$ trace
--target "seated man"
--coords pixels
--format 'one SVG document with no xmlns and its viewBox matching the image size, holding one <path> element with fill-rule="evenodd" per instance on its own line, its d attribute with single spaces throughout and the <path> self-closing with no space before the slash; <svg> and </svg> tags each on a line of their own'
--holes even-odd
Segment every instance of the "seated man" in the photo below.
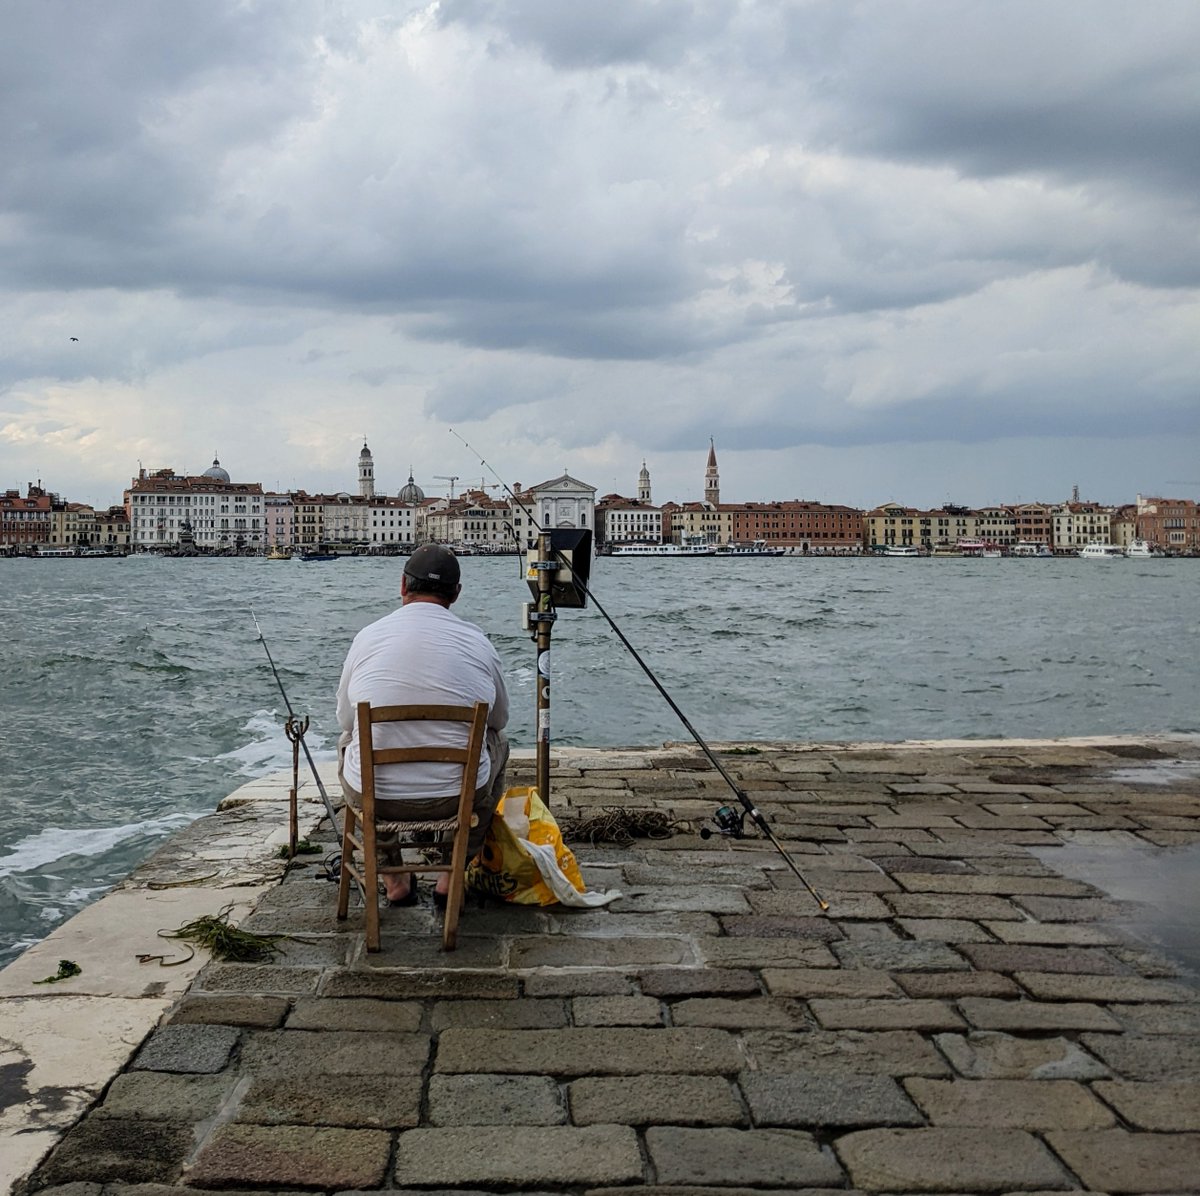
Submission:
<svg viewBox="0 0 1200 1196">
<path fill-rule="evenodd" d="M 373 706 L 427 704 L 469 706 L 482 699 L 490 705 L 486 736 L 480 761 L 474 810 L 479 822 L 471 831 L 467 857 L 477 854 L 504 789 L 509 746 L 502 730 L 508 718 L 508 698 L 498 654 L 481 630 L 449 611 L 461 592 L 459 561 L 445 546 L 430 544 L 418 548 L 406 561 L 401 581 L 401 607 L 361 630 L 352 643 L 343 668 L 337 699 L 337 717 L 341 728 L 339 777 L 348 801 L 361 806 L 361 765 L 356 718 L 356 704 L 366 700 Z M 377 818 L 381 821 L 422 821 L 454 817 L 461 774 L 458 765 L 432 762 L 390 765 L 376 773 Z M 381 725 L 377 730 L 377 746 L 396 748 L 442 742 L 447 746 L 464 747 L 469 733 L 465 724 L 424 723 Z M 415 902 L 416 887 L 409 875 L 384 875 L 383 879 L 390 904 Z M 399 845 L 382 837 L 378 842 L 384 865 L 401 864 Z M 449 884 L 449 874 L 440 874 L 434 899 L 442 904 Z"/>
</svg>

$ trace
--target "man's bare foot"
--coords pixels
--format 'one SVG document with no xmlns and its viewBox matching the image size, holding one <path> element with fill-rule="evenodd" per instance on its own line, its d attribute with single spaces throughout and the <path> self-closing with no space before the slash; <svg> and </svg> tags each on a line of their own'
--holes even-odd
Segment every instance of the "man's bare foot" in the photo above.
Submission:
<svg viewBox="0 0 1200 1196">
<path fill-rule="evenodd" d="M 406 899 L 411 892 L 412 878 L 406 874 L 399 876 L 387 876 L 383 877 L 384 888 L 387 899 L 394 902 Z"/>
</svg>

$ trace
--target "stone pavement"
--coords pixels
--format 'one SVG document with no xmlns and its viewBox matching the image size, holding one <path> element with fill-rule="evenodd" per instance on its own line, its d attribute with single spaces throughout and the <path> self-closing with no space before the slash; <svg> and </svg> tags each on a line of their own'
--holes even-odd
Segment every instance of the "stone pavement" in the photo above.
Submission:
<svg viewBox="0 0 1200 1196">
<path fill-rule="evenodd" d="M 556 751 L 551 803 L 561 816 L 618 807 L 658 808 L 692 824 L 665 840 L 578 847 L 591 888 L 619 888 L 624 896 L 603 910 L 467 908 L 456 953 L 440 953 L 433 907 L 384 910 L 383 952 L 364 954 L 361 908 L 343 925 L 334 920 L 335 889 L 310 862 L 265 891 L 245 927 L 299 936 L 273 964 L 207 964 L 93 1106 L 21 1187 L 66 1196 L 183 1196 L 192 1189 L 633 1194 L 1016 1192 L 1186 1193 L 1200 1191 L 1200 996 L 1196 977 L 1136 936 L 1143 914 L 1055 866 L 1080 852 L 1144 850 L 1200 851 L 1200 742 L 1185 740 L 1074 740 L 872 746 L 722 745 L 723 758 L 832 908 L 826 917 L 770 843 L 693 833 L 731 795 L 697 750 L 673 744 L 656 751 Z"/>
</svg>

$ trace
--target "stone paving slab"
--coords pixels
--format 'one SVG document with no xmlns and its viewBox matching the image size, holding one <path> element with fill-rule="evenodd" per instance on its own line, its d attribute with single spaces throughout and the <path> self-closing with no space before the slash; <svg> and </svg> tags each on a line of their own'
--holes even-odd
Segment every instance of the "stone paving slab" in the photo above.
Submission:
<svg viewBox="0 0 1200 1196">
<path fill-rule="evenodd" d="M 187 1178 L 192 1185 L 204 1188 L 283 1186 L 354 1189 L 379 1187 L 388 1168 L 391 1146 L 391 1135 L 379 1130 L 299 1126 L 235 1124 L 217 1127 L 189 1169 Z"/>
<path fill-rule="evenodd" d="M 1175 1134 L 1136 1133 L 1120 1129 L 1091 1132 L 1054 1131 L 1047 1134 L 1047 1142 L 1089 1188 L 1117 1193 L 1182 1192 L 1195 1191 L 1200 1171 L 1200 1134 L 1191 1133 Z"/>
<path fill-rule="evenodd" d="M 1061 1190 L 1073 1186 L 1061 1162 L 1032 1134 L 1016 1130 L 926 1128 L 922 1129 L 873 1129 L 853 1132 L 836 1140 L 834 1148 L 849 1172 L 852 1182 L 867 1191 L 926 1192 L 1000 1192 L 1012 1188 Z"/>
<path fill-rule="evenodd" d="M 395 1171 L 398 1186 L 479 1183 L 500 1186 L 542 1184 L 597 1184 L 641 1181 L 645 1176 L 636 1132 L 630 1126 L 576 1126 L 550 1126 L 538 1128 L 535 1141 L 506 1127 L 475 1126 L 469 1133 L 470 1150 L 462 1149 L 466 1140 L 461 1129 L 415 1129 L 400 1134 L 396 1148 Z"/>
<path fill-rule="evenodd" d="M 268 868 L 251 830 L 281 815 L 287 787 L 258 782 L 216 819 L 233 819 L 217 855 L 226 869 L 238 850 L 257 851 L 240 911 L 250 927 L 304 938 L 268 964 L 200 963 L 172 988 L 110 947 L 96 996 L 17 993 L 23 1011 L 137 1000 L 156 1012 L 106 1057 L 107 1075 L 71 1091 L 69 1058 L 31 1087 L 24 1055 L 0 1051 L 0 1177 L 51 1196 L 187 1196 L 208 1191 L 285 1194 L 302 1191 L 551 1196 L 741 1196 L 790 1193 L 1177 1193 L 1200 1188 L 1200 989 L 1175 961 L 1128 927 L 1147 911 L 1058 866 L 1074 851 L 1155 851 L 1162 835 L 1200 836 L 1200 742 L 1091 740 L 863 746 L 778 744 L 724 757 L 732 773 L 768 812 L 806 879 L 830 900 L 825 913 L 771 843 L 694 833 L 729 791 L 695 748 L 557 752 L 551 794 L 554 809 L 659 808 L 693 823 L 671 839 L 575 845 L 588 882 L 628 894 L 607 908 L 583 911 L 468 905 L 455 954 L 441 953 L 433 905 L 382 911 L 385 951 L 366 954 L 360 904 L 343 924 L 332 917 L 333 890 L 312 865 Z M 1138 768 L 1174 758 L 1196 772 L 1194 782 L 1137 785 Z M 174 857 L 200 865 L 207 831 L 201 819 Z M 511 783 L 531 782 L 529 757 L 516 758 Z M 312 820 L 309 837 L 334 850 L 333 835 Z M 203 909 L 215 894 L 194 894 L 186 905 Z M 61 1027 L 44 1018 L 46 1042 Z M 88 925 L 104 925 L 102 901 Z"/>
<path fill-rule="evenodd" d="M 1047 1080 L 935 1080 L 913 1077 L 905 1080 L 905 1089 L 934 1126 L 954 1126 L 984 1129 L 1022 1129 L 1041 1133 L 1050 1129 L 1082 1130 L 1107 1128 L 1115 1124 L 1115 1115 L 1080 1082 Z"/>
</svg>

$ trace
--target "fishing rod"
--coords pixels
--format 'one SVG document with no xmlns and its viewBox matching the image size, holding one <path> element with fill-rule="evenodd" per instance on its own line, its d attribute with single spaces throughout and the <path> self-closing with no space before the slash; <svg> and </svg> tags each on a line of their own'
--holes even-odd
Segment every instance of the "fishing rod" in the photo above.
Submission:
<svg viewBox="0 0 1200 1196">
<path fill-rule="evenodd" d="M 302 732 L 298 737 L 299 744 L 303 749 L 313 776 L 328 813 L 335 834 L 338 828 L 334 807 L 317 771 L 315 762 Z M 259 639 L 262 644 L 272 671 L 291 719 L 298 721 L 285 690 L 271 653 L 254 611 L 250 611 Z"/>
<path fill-rule="evenodd" d="M 726 806 L 718 810 L 716 820 L 722 833 L 740 837 L 745 817 L 749 817 L 754 824 L 779 852 L 790 869 L 816 901 L 822 912 L 829 912 L 829 904 L 803 874 L 789 853 L 773 832 L 764 814 L 757 808 L 748 795 L 735 781 L 639 653 L 596 597 L 567 554 L 551 547 L 560 564 L 569 570 L 576 587 L 592 601 L 617 637 L 663 698 L 744 808 L 744 816 Z M 460 435 L 451 428 L 451 432 L 492 475 L 527 516 L 539 535 L 547 535 L 531 507 L 521 500 L 488 462 Z"/>
</svg>

